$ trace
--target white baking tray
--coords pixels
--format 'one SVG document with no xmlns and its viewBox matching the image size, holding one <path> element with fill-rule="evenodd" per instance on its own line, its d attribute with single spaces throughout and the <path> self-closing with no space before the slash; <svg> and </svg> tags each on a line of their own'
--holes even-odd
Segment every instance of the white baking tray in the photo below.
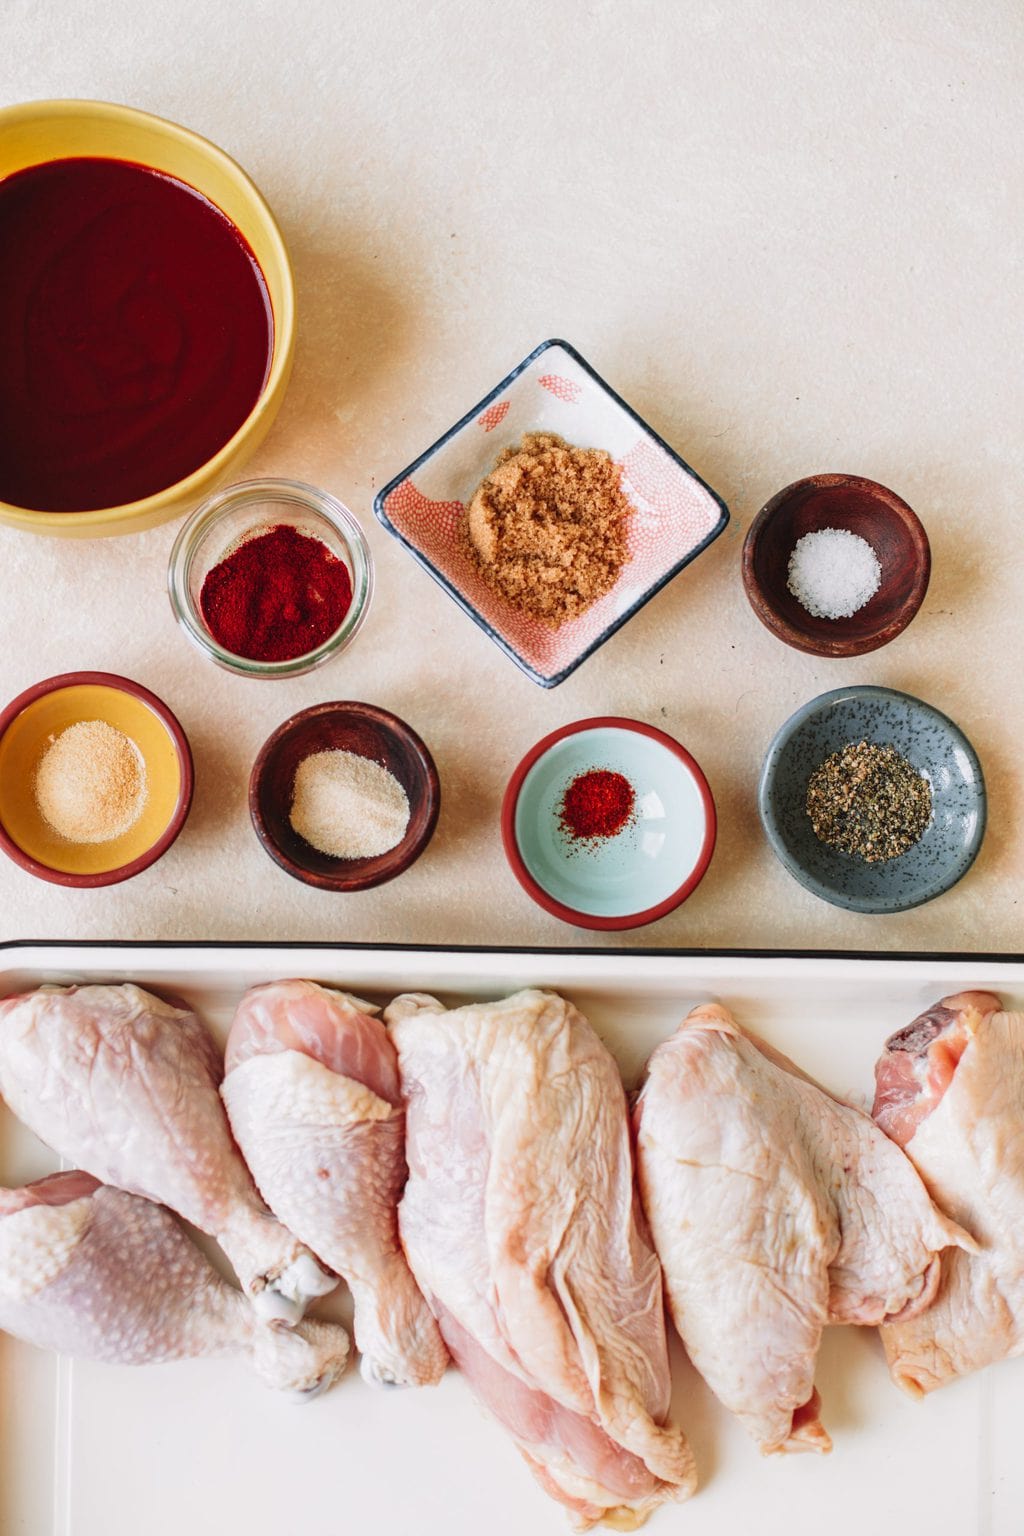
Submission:
<svg viewBox="0 0 1024 1536">
<path fill-rule="evenodd" d="M 454 1372 L 434 1391 L 380 1393 L 367 1388 L 354 1371 L 323 1399 L 297 1406 L 260 1387 L 242 1364 L 229 1360 L 130 1369 L 61 1361 L 0 1337 L 0 1533 L 4 1536 L 159 1536 L 228 1531 L 254 1536 L 336 1536 L 347 1531 L 443 1536 L 565 1536 L 565 1516 L 538 1489 L 500 1428 L 485 1420 Z M 839 1094 L 868 1097 L 875 1058 L 886 1036 L 946 991 L 988 986 L 1024 1007 L 1024 957 L 932 958 L 459 950 L 199 945 L 0 945 L 0 995 L 52 981 L 132 980 L 184 996 L 223 1038 L 237 996 L 250 983 L 294 974 L 342 985 L 380 1002 L 407 988 L 435 991 L 452 1003 L 498 995 L 528 983 L 563 989 L 588 1015 L 634 1084 L 646 1057 L 695 1001 L 715 997 Z M 697 1536 L 786 1536 L 828 1528 L 831 1536 L 859 1536 L 878 1530 L 948 1536 L 1019 1536 L 1024 1527 L 1024 1360 L 1006 1364 L 915 1404 L 890 1385 L 874 1332 L 838 1327 L 827 1334 L 817 1376 L 834 1454 L 762 1461 L 748 1439 L 711 1398 L 674 1343 L 675 1414 L 693 1442 L 703 1485 L 690 1505 L 659 1510 L 648 1528 Z M 55 1167 L 51 1155 L 0 1110 L 0 1182 L 15 1185 Z"/>
</svg>

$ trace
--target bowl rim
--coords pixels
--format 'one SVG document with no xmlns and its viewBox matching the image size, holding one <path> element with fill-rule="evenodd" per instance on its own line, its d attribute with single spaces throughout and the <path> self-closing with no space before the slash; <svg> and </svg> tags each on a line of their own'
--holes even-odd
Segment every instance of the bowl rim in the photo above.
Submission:
<svg viewBox="0 0 1024 1536">
<path fill-rule="evenodd" d="M 407 466 L 389 480 L 373 498 L 374 516 L 489 638 L 507 655 L 524 674 L 544 689 L 554 688 L 565 680 L 720 536 L 730 521 L 729 508 L 720 494 L 623 399 L 569 341 L 555 337 L 542 341 L 471 408 Z M 454 583 L 393 524 L 384 505 L 389 495 L 467 426 L 473 423 L 484 410 L 548 349 L 561 347 L 598 387 L 622 409 L 644 433 L 711 496 L 721 512 L 717 523 L 701 542 L 643 593 L 560 671 L 549 676 L 538 671 L 482 615 Z"/>
<path fill-rule="evenodd" d="M 149 848 L 132 860 L 106 871 L 83 873 L 56 870 L 27 854 L 9 835 L 3 823 L 0 807 L 0 848 L 20 868 L 46 882 L 72 888 L 93 889 L 120 883 L 135 876 L 156 862 L 175 842 L 189 814 L 194 788 L 194 764 L 188 739 L 180 722 L 164 701 L 143 685 L 122 675 L 101 671 L 80 670 L 56 675 L 33 684 L 15 697 L 0 713 L 0 740 L 12 723 L 29 705 L 51 693 L 78 686 L 101 686 L 130 695 L 145 703 L 160 720 L 171 739 L 179 767 L 179 788 L 174 811 L 162 833 Z"/>
<path fill-rule="evenodd" d="M 717 838 L 717 814 L 714 799 L 705 774 L 691 753 L 674 738 L 657 727 L 628 717 L 598 716 L 571 722 L 549 733 L 530 748 L 513 771 L 505 790 L 500 813 L 501 838 L 507 861 L 522 888 L 548 913 L 574 926 L 603 932 L 623 931 L 647 925 L 671 913 L 689 897 L 703 878 L 711 862 Z M 697 786 L 704 812 L 704 835 L 696 864 L 686 880 L 673 892 L 659 903 L 634 913 L 611 917 L 583 913 L 551 896 L 530 872 L 520 851 L 515 826 L 517 806 L 525 779 L 535 764 L 562 740 L 590 730 L 616 728 L 644 736 L 662 746 L 683 763 Z"/>
<path fill-rule="evenodd" d="M 335 700 L 309 706 L 288 717 L 266 739 L 255 757 L 249 778 L 248 803 L 251 822 L 259 842 L 271 859 L 291 877 L 314 889 L 342 893 L 362 891 L 387 883 L 405 872 L 425 851 L 435 832 L 441 808 L 440 777 L 433 757 L 420 735 L 400 717 L 384 707 L 357 700 Z M 411 749 L 423 772 L 428 815 L 423 830 L 399 856 L 402 843 L 381 858 L 395 855 L 393 866 L 369 875 L 323 874 L 306 869 L 282 850 L 267 826 L 260 803 L 260 792 L 269 761 L 280 744 L 309 719 L 338 713 L 368 719 L 399 737 Z"/>
<path fill-rule="evenodd" d="M 848 658 L 867 654 L 893 641 L 908 627 L 921 608 L 930 583 L 931 551 L 927 533 L 919 517 L 903 498 L 882 483 L 862 475 L 845 472 L 821 472 L 802 477 L 781 488 L 761 508 L 749 526 L 742 546 L 741 565 L 743 584 L 750 607 L 767 630 L 796 650 L 827 659 Z M 794 493 L 810 486 L 822 490 L 854 484 L 870 492 L 877 505 L 884 508 L 907 528 L 918 553 L 911 592 L 898 615 L 868 634 L 857 637 L 840 635 L 812 637 L 783 617 L 757 578 L 755 567 L 756 552 L 777 514 Z"/>
<path fill-rule="evenodd" d="M 208 659 L 236 675 L 261 679 L 290 678 L 314 671 L 350 645 L 364 625 L 374 593 L 374 569 L 372 555 L 362 528 L 354 513 L 335 495 L 303 481 L 268 476 L 235 482 L 212 493 L 186 519 L 176 535 L 168 561 L 167 588 L 172 612 L 189 641 Z M 283 661 L 266 662 L 240 656 L 217 644 L 192 601 L 187 578 L 188 567 L 197 543 L 221 517 L 235 510 L 273 498 L 311 510 L 331 524 L 350 553 L 353 569 L 353 594 L 351 604 L 340 626 L 313 650 Z"/>
<path fill-rule="evenodd" d="M 806 702 L 790 715 L 776 731 L 768 747 L 759 776 L 757 792 L 758 813 L 765 836 L 780 865 L 805 889 L 834 907 L 873 916 L 885 916 L 919 907 L 951 890 L 969 872 L 980 852 L 988 823 L 987 790 L 981 760 L 969 739 L 955 722 L 935 706 L 904 691 L 879 685 L 867 684 L 834 688 Z M 968 758 L 976 782 L 977 823 L 966 847 L 967 859 L 928 884 L 911 900 L 881 903 L 877 898 L 839 897 L 834 888 L 821 881 L 791 856 L 770 798 L 783 749 L 808 721 L 850 698 L 906 703 L 928 715 Z"/>
<path fill-rule="evenodd" d="M 267 376 L 252 409 L 225 444 L 187 476 L 146 497 L 112 507 L 63 512 L 26 508 L 0 500 L 0 509 L 7 524 L 29 531 L 112 529 L 126 522 L 156 518 L 169 503 L 189 500 L 225 475 L 240 445 L 276 407 L 279 395 L 289 377 L 295 349 L 295 277 L 282 231 L 266 199 L 246 171 L 234 158 L 206 137 L 167 118 L 122 104 L 87 98 L 47 98 L 0 107 L 0 131 L 13 124 L 41 117 L 71 117 L 82 113 L 112 122 L 145 125 L 189 146 L 219 164 L 228 179 L 238 182 L 264 218 L 268 245 L 272 247 L 281 272 L 281 312 L 271 303 L 274 337 Z"/>
</svg>

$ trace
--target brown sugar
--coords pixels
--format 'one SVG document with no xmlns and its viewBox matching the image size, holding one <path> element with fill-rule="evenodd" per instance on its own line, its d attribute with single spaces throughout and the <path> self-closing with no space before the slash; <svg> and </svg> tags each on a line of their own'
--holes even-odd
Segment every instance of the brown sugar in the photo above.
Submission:
<svg viewBox="0 0 1024 1536">
<path fill-rule="evenodd" d="M 476 489 L 467 511 L 467 532 L 480 571 L 490 586 L 522 610 L 554 629 L 575 618 L 611 590 L 629 557 L 628 536 L 632 507 L 621 487 L 621 469 L 606 451 L 572 446 L 555 434 L 531 433 L 501 453 L 492 471 Z"/>
</svg>

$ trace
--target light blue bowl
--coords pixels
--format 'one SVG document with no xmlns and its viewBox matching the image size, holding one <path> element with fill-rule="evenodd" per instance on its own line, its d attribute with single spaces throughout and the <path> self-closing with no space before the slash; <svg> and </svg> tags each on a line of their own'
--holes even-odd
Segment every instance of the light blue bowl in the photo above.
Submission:
<svg viewBox="0 0 1024 1536">
<path fill-rule="evenodd" d="M 716 834 L 715 806 L 706 779 L 694 759 L 668 735 L 644 723 L 613 717 L 580 721 L 556 731 L 537 744 L 518 767 L 509 784 L 502 811 L 502 830 L 507 858 L 520 883 L 542 907 L 567 922 L 592 929 L 617 930 L 649 924 L 679 906 L 699 883 L 710 861 Z M 560 826 L 560 809 L 566 788 L 579 775 L 595 768 L 624 774 L 635 791 L 635 814 L 631 824 L 614 837 L 583 843 L 570 839 Z"/>
</svg>

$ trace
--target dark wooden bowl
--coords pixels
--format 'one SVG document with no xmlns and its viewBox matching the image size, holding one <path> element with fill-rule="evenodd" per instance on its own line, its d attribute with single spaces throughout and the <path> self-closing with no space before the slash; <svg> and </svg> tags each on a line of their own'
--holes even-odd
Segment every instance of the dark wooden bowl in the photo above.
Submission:
<svg viewBox="0 0 1024 1536">
<path fill-rule="evenodd" d="M 784 642 L 804 652 L 827 657 L 850 657 L 864 654 L 887 644 L 904 630 L 920 608 L 928 587 L 931 567 L 930 547 L 924 528 L 911 508 L 897 494 L 870 479 L 846 474 L 819 474 L 797 481 L 780 491 L 762 508 L 748 530 L 742 553 L 743 582 L 752 608 L 763 624 Z M 858 612 L 844 619 L 814 618 L 787 589 L 788 565 L 794 546 L 803 535 L 827 528 L 844 529 L 860 536 L 872 546 L 881 567 L 881 582 L 875 594 Z"/>
<path fill-rule="evenodd" d="M 249 785 L 249 809 L 256 833 L 271 858 L 293 878 L 326 891 L 353 892 L 381 885 L 404 872 L 423 853 L 435 830 L 440 808 L 440 786 L 435 764 L 423 741 L 406 723 L 386 710 L 360 702 L 328 702 L 308 708 L 289 718 L 269 737 L 254 762 Z M 315 850 L 292 829 L 289 819 L 296 771 L 300 762 L 314 752 L 342 749 L 378 761 L 399 780 L 409 798 L 410 818 L 404 839 L 388 853 L 365 859 L 339 859 Z"/>
</svg>

